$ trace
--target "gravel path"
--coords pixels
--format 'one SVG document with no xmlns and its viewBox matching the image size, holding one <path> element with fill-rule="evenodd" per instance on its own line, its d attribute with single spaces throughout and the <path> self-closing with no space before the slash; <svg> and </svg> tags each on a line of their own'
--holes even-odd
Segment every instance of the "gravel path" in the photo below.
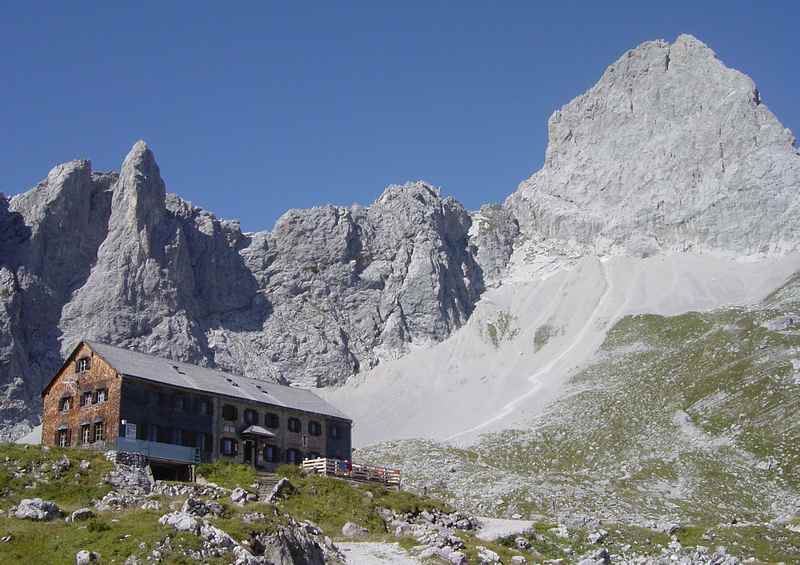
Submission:
<svg viewBox="0 0 800 565">
<path fill-rule="evenodd" d="M 353 565 L 420 565 L 421 562 L 411 556 L 397 544 L 366 542 L 345 542 L 336 544 L 342 551 L 346 557 L 346 563 Z"/>
</svg>

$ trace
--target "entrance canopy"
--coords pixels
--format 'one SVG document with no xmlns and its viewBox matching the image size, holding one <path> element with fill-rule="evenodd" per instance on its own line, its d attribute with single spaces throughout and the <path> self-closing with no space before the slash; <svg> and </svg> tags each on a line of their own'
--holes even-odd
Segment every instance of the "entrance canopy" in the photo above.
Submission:
<svg viewBox="0 0 800 565">
<path fill-rule="evenodd" d="M 260 426 L 256 425 L 251 425 L 244 429 L 241 433 L 242 436 L 247 435 L 254 436 L 262 438 L 274 438 L 275 434 Z"/>
</svg>

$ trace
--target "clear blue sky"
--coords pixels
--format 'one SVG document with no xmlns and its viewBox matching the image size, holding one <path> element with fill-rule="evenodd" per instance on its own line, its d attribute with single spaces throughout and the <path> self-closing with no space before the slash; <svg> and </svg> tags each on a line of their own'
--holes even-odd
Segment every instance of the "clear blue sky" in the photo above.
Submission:
<svg viewBox="0 0 800 565">
<path fill-rule="evenodd" d="M 369 203 L 389 184 L 424 178 L 471 207 L 502 199 L 541 165 L 546 143 L 546 120 L 552 112 L 591 86 L 614 59 L 646 39 L 673 39 L 681 32 L 693 33 L 712 47 L 724 62 L 753 76 L 766 103 L 788 128 L 800 130 L 798 39 L 800 1 L 641 2 L 263 2 L 140 2 L 15 2 L 5 3 L 0 24 L 0 191 L 13 194 L 31 188 L 54 164 L 76 158 L 90 158 L 96 170 L 117 169 L 133 141 L 143 137 L 155 151 L 169 190 L 225 218 L 239 218 L 247 230 L 268 229 L 285 209 L 325 203 Z"/>
</svg>

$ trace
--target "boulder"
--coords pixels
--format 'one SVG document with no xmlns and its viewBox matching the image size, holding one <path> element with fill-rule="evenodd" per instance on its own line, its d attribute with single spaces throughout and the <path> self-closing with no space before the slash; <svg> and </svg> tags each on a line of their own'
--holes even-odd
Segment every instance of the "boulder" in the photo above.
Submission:
<svg viewBox="0 0 800 565">
<path fill-rule="evenodd" d="M 270 503 L 274 503 L 283 498 L 292 494 L 297 490 L 292 483 L 285 477 L 279 480 L 274 486 L 267 500 Z"/>
<path fill-rule="evenodd" d="M 501 563 L 500 556 L 495 552 L 485 547 L 481 546 L 476 546 L 479 562 L 482 564 Z"/>
<path fill-rule="evenodd" d="M 231 492 L 230 499 L 236 504 L 243 506 L 245 505 L 248 499 L 248 493 L 244 488 L 238 487 Z"/>
<path fill-rule="evenodd" d="M 76 560 L 75 558 L 76 565 L 88 565 L 92 563 L 100 563 L 101 558 L 100 554 L 92 551 L 86 550 L 80 550 L 76 555 Z"/>
<path fill-rule="evenodd" d="M 201 522 L 197 517 L 187 513 L 181 512 L 174 512 L 163 515 L 159 520 L 160 524 L 171 527 L 177 531 L 186 532 L 198 533 L 201 526 Z"/>
<path fill-rule="evenodd" d="M 60 517 L 64 514 L 54 502 L 42 500 L 41 498 L 35 498 L 33 499 L 23 499 L 14 512 L 15 517 L 21 519 L 26 519 L 36 521 L 49 521 Z"/>
<path fill-rule="evenodd" d="M 611 562 L 609 553 L 606 548 L 602 548 L 582 557 L 578 561 L 578 565 L 607 565 Z"/>
<path fill-rule="evenodd" d="M 68 519 L 69 522 L 73 522 L 84 521 L 89 519 L 95 517 L 95 513 L 89 508 L 84 507 L 76 510 L 71 513 Z"/>
<path fill-rule="evenodd" d="M 517 536 L 514 541 L 515 547 L 521 551 L 527 551 L 531 546 L 529 540 L 521 536 Z"/>
<path fill-rule="evenodd" d="M 321 544 L 317 537 L 310 534 L 303 528 L 295 525 L 281 526 L 276 531 L 269 534 L 261 534 L 251 539 L 251 546 L 253 553 L 261 557 L 268 563 L 275 565 L 321 565 L 345 561 L 333 544 Z"/>
<path fill-rule="evenodd" d="M 351 538 L 357 538 L 365 536 L 368 534 L 368 530 L 352 522 L 346 522 L 342 528 L 341 532 L 344 537 Z"/>
<path fill-rule="evenodd" d="M 218 549 L 230 549 L 237 545 L 236 541 L 228 534 L 221 529 L 207 523 L 203 523 L 200 528 L 200 537 L 204 540 L 212 547 Z"/>
<path fill-rule="evenodd" d="M 604 541 L 608 536 L 608 532 L 603 529 L 599 529 L 588 534 L 587 539 L 589 543 L 594 544 L 598 544 Z"/>
</svg>

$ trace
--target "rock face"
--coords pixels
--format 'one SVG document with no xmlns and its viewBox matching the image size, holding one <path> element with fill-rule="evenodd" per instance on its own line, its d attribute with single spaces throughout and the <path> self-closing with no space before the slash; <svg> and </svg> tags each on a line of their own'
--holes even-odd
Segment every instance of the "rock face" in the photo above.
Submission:
<svg viewBox="0 0 800 565">
<path fill-rule="evenodd" d="M 553 114 L 549 122 L 549 141 L 544 167 L 522 184 L 507 202 L 527 236 L 574 240 L 594 253 L 621 253 L 645 256 L 661 251 L 697 251 L 720 250 L 738 254 L 797 250 L 799 223 L 797 189 L 800 184 L 800 159 L 792 133 L 783 127 L 764 104 L 751 78 L 722 64 L 711 49 L 691 36 L 682 35 L 672 44 L 660 40 L 644 43 L 612 64 L 594 87 Z"/>
<path fill-rule="evenodd" d="M 472 216 L 472 227 L 470 231 L 470 237 L 477 252 L 476 258 L 482 270 L 486 282 L 494 282 L 501 278 L 510 259 L 519 233 L 519 225 L 511 211 L 501 205 L 483 205 L 479 211 Z"/>
<path fill-rule="evenodd" d="M 153 153 L 144 142 L 137 142 L 124 161 L 120 173 L 93 173 L 89 161 L 75 161 L 56 167 L 37 187 L 10 200 L 0 197 L 0 438 L 20 436 L 38 421 L 40 391 L 78 340 L 89 338 L 189 362 L 218 367 L 257 378 L 315 386 L 335 384 L 386 359 L 445 338 L 467 320 L 483 288 L 483 278 L 469 240 L 470 216 L 456 200 L 441 197 L 439 190 L 421 182 L 389 187 L 372 206 L 345 208 L 330 206 L 286 212 L 271 232 L 243 233 L 237 222 L 221 220 L 167 192 Z"/>
</svg>

